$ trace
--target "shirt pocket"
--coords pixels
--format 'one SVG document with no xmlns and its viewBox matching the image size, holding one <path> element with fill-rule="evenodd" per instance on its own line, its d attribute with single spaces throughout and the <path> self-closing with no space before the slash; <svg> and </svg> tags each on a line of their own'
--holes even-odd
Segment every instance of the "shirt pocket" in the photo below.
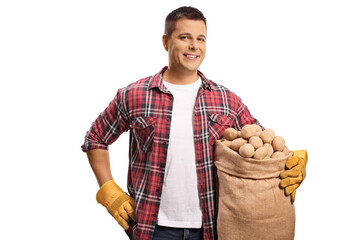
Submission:
<svg viewBox="0 0 360 240">
<path fill-rule="evenodd" d="M 209 133 L 209 142 L 211 146 L 215 143 L 215 141 L 220 139 L 223 138 L 224 134 L 224 132 L 226 129 L 231 127 L 232 120 L 231 119 L 231 118 L 226 115 L 224 115 L 215 113 L 209 115 L 209 127 L 208 125 Z"/>
<path fill-rule="evenodd" d="M 132 120 L 130 125 L 132 133 L 142 151 L 147 152 L 150 150 L 153 142 L 154 138 L 155 121 L 154 121 L 153 117 L 137 117 Z"/>
</svg>

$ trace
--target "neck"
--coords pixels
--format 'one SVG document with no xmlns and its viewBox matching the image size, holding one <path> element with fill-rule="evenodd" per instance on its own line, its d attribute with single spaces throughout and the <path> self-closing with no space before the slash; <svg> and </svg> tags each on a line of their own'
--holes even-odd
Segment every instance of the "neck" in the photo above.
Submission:
<svg viewBox="0 0 360 240">
<path fill-rule="evenodd" d="M 163 74 L 163 80 L 170 83 L 180 85 L 184 85 L 194 83 L 199 77 L 197 73 L 197 71 L 191 72 L 181 72 L 169 67 Z"/>
</svg>

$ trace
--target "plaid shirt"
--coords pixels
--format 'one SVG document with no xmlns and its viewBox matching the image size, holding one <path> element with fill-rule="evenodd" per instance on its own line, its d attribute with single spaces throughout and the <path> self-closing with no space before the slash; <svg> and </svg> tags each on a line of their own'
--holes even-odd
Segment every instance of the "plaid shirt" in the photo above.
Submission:
<svg viewBox="0 0 360 240">
<path fill-rule="evenodd" d="M 160 72 L 153 76 L 139 80 L 123 88 L 119 89 L 114 99 L 92 125 L 85 137 L 85 142 L 82 146 L 83 151 L 96 148 L 105 149 L 111 144 L 125 131 L 130 130 L 130 139 L 128 181 L 128 192 L 135 200 L 137 221 L 130 234 L 134 240 L 146 240 L 151 239 L 156 225 L 161 196 L 161 190 L 163 185 L 170 131 L 173 102 L 173 97 L 170 91 L 164 86 L 161 75 L 168 67 L 164 67 Z M 202 83 L 199 89 L 193 113 L 193 127 L 196 161 L 196 167 L 200 204 L 202 212 L 204 235 L 204 240 L 216 239 L 216 173 L 214 167 L 214 144 L 216 140 L 222 138 L 225 129 L 231 127 L 240 130 L 245 124 L 259 123 L 250 113 L 239 97 L 226 88 L 208 79 L 198 70 Z"/>
</svg>

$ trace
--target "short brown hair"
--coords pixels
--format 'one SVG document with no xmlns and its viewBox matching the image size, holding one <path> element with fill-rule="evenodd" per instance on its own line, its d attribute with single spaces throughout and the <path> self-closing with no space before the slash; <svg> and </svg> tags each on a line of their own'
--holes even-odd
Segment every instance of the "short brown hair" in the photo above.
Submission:
<svg viewBox="0 0 360 240">
<path fill-rule="evenodd" d="M 166 18 L 165 23 L 165 34 L 169 36 L 171 36 L 172 32 L 174 31 L 177 20 L 184 18 L 194 20 L 202 20 L 205 24 L 206 27 L 206 19 L 201 11 L 196 8 L 188 6 L 189 7 L 184 6 L 174 10 L 170 13 L 168 15 Z"/>
</svg>

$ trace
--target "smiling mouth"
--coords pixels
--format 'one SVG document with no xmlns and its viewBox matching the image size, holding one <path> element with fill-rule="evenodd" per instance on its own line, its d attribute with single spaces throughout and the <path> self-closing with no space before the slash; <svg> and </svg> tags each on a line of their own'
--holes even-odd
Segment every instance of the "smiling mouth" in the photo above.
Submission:
<svg viewBox="0 0 360 240">
<path fill-rule="evenodd" d="M 194 60 L 200 57 L 199 55 L 189 54 L 183 54 L 187 59 Z"/>
</svg>

